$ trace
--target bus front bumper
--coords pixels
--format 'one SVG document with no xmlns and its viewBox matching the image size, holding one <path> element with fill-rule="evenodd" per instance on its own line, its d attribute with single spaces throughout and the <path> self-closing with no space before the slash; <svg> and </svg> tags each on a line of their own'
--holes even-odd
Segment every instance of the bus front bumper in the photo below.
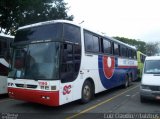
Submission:
<svg viewBox="0 0 160 119">
<path fill-rule="evenodd" d="M 14 88 L 8 87 L 8 91 L 9 97 L 15 99 L 19 100 L 23 100 L 29 102 L 39 103 L 44 105 L 53 106 L 59 106 L 59 91 L 48 91 L 34 90 L 28 89 Z"/>
</svg>

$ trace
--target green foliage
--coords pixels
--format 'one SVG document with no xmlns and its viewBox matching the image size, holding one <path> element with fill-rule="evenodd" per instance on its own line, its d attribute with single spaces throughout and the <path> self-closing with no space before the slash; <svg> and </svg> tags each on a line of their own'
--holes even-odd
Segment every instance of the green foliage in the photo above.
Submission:
<svg viewBox="0 0 160 119">
<path fill-rule="evenodd" d="M 10 34 L 14 35 L 16 30 L 18 27 L 34 23 L 50 20 L 61 19 L 73 20 L 73 15 L 69 16 L 67 14 L 68 7 L 67 9 L 66 6 L 67 4 L 62 0 L 0 0 L 0 23 L 1 31 L 0 31 L 1 33 L 3 28 L 4 29 L 6 34 L 10 33 Z"/>
<path fill-rule="evenodd" d="M 130 39 L 122 37 L 113 37 L 116 39 L 123 42 L 136 47 L 137 49 L 138 50 L 144 53 L 145 54 L 147 54 L 146 45 L 146 43 L 142 41 L 133 39 Z"/>
<path fill-rule="evenodd" d="M 148 56 L 152 56 L 160 53 L 160 46 L 159 48 L 160 42 L 159 43 L 157 42 L 150 42 L 146 44 L 148 45 L 146 46 L 147 50 L 147 54 Z"/>
<path fill-rule="evenodd" d="M 138 51 L 140 51 L 145 54 L 149 56 L 152 56 L 158 54 L 160 51 L 160 42 L 151 42 L 147 43 L 139 40 L 131 39 L 126 38 L 122 37 L 113 37 L 116 39 L 123 42 L 136 47 Z"/>
</svg>

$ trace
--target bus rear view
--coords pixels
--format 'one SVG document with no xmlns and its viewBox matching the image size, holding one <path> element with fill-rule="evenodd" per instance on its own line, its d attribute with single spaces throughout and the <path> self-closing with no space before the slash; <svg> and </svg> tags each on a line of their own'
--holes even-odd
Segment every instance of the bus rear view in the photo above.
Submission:
<svg viewBox="0 0 160 119">
<path fill-rule="evenodd" d="M 14 37 L 12 36 L 1 34 L 0 35 L 0 94 L 6 94 L 7 92 L 7 78 L 9 70 L 9 66 L 10 60 L 11 51 L 10 46 L 13 41 Z"/>
</svg>

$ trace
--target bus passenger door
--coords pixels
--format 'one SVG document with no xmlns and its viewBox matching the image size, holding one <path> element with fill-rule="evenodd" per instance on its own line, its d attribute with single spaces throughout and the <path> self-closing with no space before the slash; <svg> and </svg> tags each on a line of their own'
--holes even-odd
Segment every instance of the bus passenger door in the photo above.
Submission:
<svg viewBox="0 0 160 119">
<path fill-rule="evenodd" d="M 74 45 L 65 43 L 60 47 L 62 47 L 61 50 L 62 48 L 61 55 L 60 71 L 61 86 L 60 89 L 61 87 L 60 91 L 61 89 L 60 96 L 60 101 L 62 104 L 67 103 L 72 101 L 73 88 L 74 72 L 74 66 L 73 51 L 73 46 Z"/>
</svg>

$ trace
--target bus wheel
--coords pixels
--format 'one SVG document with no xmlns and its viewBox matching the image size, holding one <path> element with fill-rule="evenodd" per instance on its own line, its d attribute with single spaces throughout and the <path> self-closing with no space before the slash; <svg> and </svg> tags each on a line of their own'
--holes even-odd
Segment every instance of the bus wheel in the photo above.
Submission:
<svg viewBox="0 0 160 119">
<path fill-rule="evenodd" d="M 125 80 L 125 82 L 123 86 L 125 88 L 129 87 L 129 77 L 130 76 L 126 75 Z"/>
<path fill-rule="evenodd" d="M 90 81 L 85 81 L 82 88 L 82 94 L 81 103 L 88 103 L 91 99 L 93 95 L 93 93 L 92 86 Z"/>
</svg>

